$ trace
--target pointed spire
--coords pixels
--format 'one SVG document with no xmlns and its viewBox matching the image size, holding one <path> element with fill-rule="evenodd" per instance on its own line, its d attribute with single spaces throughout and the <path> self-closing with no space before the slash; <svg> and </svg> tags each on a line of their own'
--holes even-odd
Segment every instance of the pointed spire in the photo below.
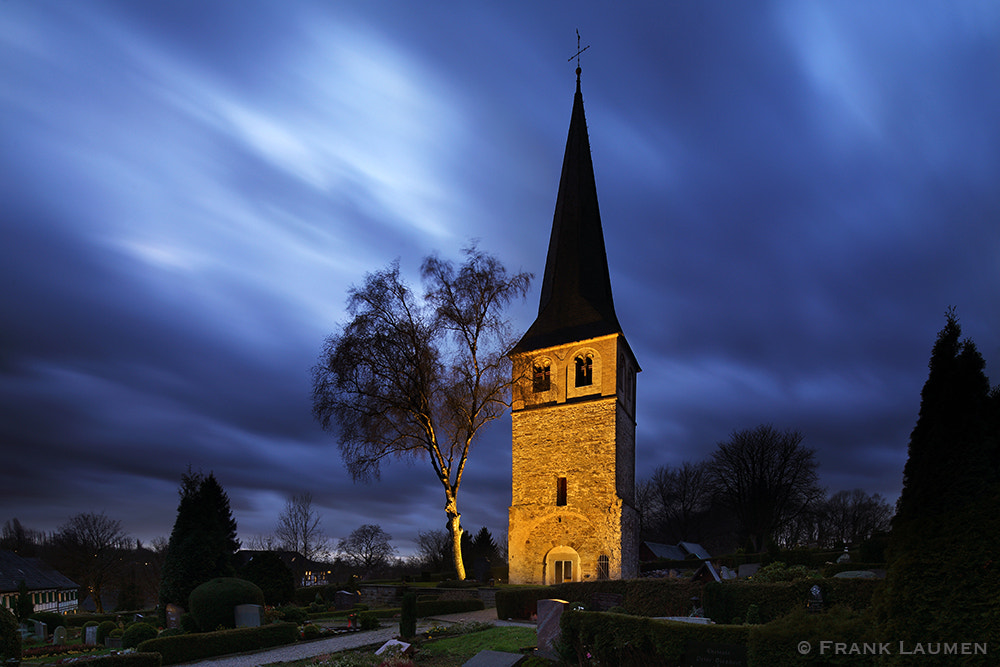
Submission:
<svg viewBox="0 0 1000 667">
<path fill-rule="evenodd" d="M 542 286 L 538 316 L 517 346 L 518 350 L 529 350 L 621 332 L 614 309 L 609 272 L 599 211 L 597 193 L 580 85 L 580 67 L 577 67 L 577 84 Z"/>
</svg>

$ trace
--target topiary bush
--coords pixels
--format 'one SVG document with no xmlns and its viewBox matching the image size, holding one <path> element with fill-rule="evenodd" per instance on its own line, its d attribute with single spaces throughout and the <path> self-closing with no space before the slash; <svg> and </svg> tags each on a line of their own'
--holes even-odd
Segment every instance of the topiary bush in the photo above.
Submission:
<svg viewBox="0 0 1000 667">
<path fill-rule="evenodd" d="M 0 607 L 0 663 L 5 663 L 9 661 L 15 664 L 19 663 L 21 659 L 21 639 L 18 630 L 18 623 L 16 617 L 9 611 L 6 608 Z"/>
<path fill-rule="evenodd" d="M 98 646 L 103 646 L 105 643 L 105 639 L 109 636 L 111 632 L 115 630 L 118 626 L 112 621 L 104 621 L 99 623 L 96 638 Z"/>
<path fill-rule="evenodd" d="M 400 622 L 400 634 L 404 639 L 416 636 L 417 608 L 417 594 L 410 592 L 403 596 L 401 605 Z"/>
<path fill-rule="evenodd" d="M 358 616 L 360 629 L 364 631 L 369 630 L 373 630 L 380 627 L 379 617 L 373 612 L 367 611 L 362 613 Z"/>
<path fill-rule="evenodd" d="M 122 645 L 125 649 L 137 647 L 140 642 L 157 637 L 158 633 L 157 629 L 151 624 L 143 622 L 138 622 L 130 625 L 126 628 L 122 636 Z"/>
<path fill-rule="evenodd" d="M 198 586 L 191 593 L 189 599 L 189 608 L 201 631 L 212 631 L 220 628 L 235 628 L 235 606 L 245 604 L 255 604 L 263 606 L 265 602 L 263 591 L 258 586 L 247 580 L 227 577 L 213 579 Z"/>
<path fill-rule="evenodd" d="M 309 619 L 308 612 L 304 609 L 293 605 L 289 605 L 278 609 L 277 611 L 281 619 L 285 621 L 299 624 L 303 623 Z"/>
</svg>

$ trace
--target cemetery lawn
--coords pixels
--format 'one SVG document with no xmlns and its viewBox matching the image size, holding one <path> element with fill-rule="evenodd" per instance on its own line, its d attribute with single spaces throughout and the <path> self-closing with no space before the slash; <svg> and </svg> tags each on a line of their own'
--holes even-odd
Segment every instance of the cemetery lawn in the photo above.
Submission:
<svg viewBox="0 0 1000 667">
<path fill-rule="evenodd" d="M 441 640 L 423 641 L 414 662 L 421 667 L 445 667 L 460 666 L 484 649 L 515 653 L 519 653 L 522 648 L 534 647 L 538 643 L 535 628 L 497 626 L 482 631 L 442 638 Z"/>
</svg>

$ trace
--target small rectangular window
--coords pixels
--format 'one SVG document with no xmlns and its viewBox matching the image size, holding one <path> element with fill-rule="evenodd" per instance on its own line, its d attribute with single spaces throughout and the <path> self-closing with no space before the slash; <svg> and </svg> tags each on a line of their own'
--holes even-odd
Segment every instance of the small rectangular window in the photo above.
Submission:
<svg viewBox="0 0 1000 667">
<path fill-rule="evenodd" d="M 557 480 L 557 489 L 556 506 L 565 506 L 567 503 L 567 477 L 559 477 Z"/>
</svg>

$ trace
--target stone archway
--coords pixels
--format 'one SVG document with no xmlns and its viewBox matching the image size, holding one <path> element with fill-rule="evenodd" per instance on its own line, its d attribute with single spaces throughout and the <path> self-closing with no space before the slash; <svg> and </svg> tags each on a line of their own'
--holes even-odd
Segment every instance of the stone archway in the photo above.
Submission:
<svg viewBox="0 0 1000 667">
<path fill-rule="evenodd" d="M 556 584 L 581 580 L 579 555 L 573 548 L 566 546 L 556 546 L 545 555 L 544 584 Z"/>
</svg>

